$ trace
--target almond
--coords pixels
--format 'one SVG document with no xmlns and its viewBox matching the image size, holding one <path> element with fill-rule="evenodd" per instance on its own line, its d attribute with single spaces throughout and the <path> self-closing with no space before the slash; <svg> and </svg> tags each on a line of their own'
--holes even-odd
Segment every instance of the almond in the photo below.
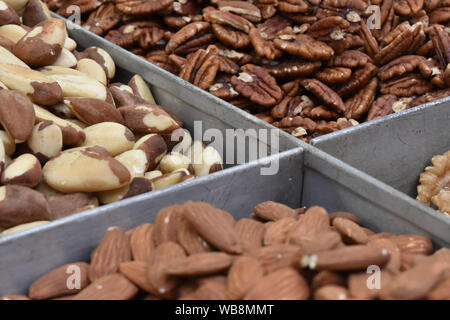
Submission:
<svg viewBox="0 0 450 320">
<path fill-rule="evenodd" d="M 242 253 L 242 246 L 238 234 L 233 227 L 229 219 L 228 214 L 221 210 L 217 209 L 213 206 L 209 204 L 200 202 L 189 202 L 184 205 L 184 216 L 188 221 L 205 240 L 213 246 L 228 253 L 235 254 Z"/>
<path fill-rule="evenodd" d="M 428 237 L 421 235 L 400 235 L 395 238 L 395 242 L 402 253 L 420 254 L 429 255 L 433 250 L 433 246 L 431 241 Z"/>
<path fill-rule="evenodd" d="M 359 225 L 360 225 L 360 219 L 356 216 L 348 212 L 341 211 L 337 211 L 337 212 L 330 213 L 329 216 L 331 224 L 332 224 L 335 218 L 344 218 L 350 220 Z"/>
<path fill-rule="evenodd" d="M 178 278 L 167 275 L 166 268 L 178 259 L 185 257 L 185 252 L 179 245 L 173 242 L 167 241 L 157 247 L 152 254 L 149 261 L 148 278 L 151 290 L 150 293 L 162 298 L 169 298 L 173 297 L 175 289 L 179 283 L 179 279 Z"/>
<path fill-rule="evenodd" d="M 243 256 L 236 259 L 233 263 L 228 273 L 227 284 L 227 288 L 228 296 L 232 299 L 236 300 L 241 299 L 245 296 L 248 291 L 262 279 L 264 275 L 264 271 L 262 266 L 258 260 L 252 257 L 248 256 Z"/>
<path fill-rule="evenodd" d="M 143 224 L 133 229 L 129 239 L 130 240 L 130 244 L 133 260 L 137 261 L 141 261 L 148 262 L 150 258 L 151 254 L 154 250 L 155 246 L 153 242 L 153 232 L 154 228 L 152 224 Z"/>
<path fill-rule="evenodd" d="M 377 299 L 379 296 L 381 288 L 387 287 L 395 277 L 391 272 L 386 270 L 382 270 L 380 276 L 380 288 L 369 288 L 368 283 L 371 279 L 369 278 L 374 275 L 370 273 L 354 273 L 349 275 L 348 280 L 348 287 L 351 297 L 357 299 Z"/>
<path fill-rule="evenodd" d="M 240 238 L 241 243 L 245 251 L 250 251 L 255 250 L 262 247 L 265 230 L 264 224 L 258 221 L 251 219 L 244 219 L 239 220 L 234 226 L 235 231 L 237 232 Z"/>
<path fill-rule="evenodd" d="M 301 249 L 297 246 L 290 245 L 286 244 L 279 244 L 261 248 L 251 252 L 249 254 L 257 259 L 262 265 L 265 273 L 269 273 L 285 267 L 294 267 L 299 260 L 302 254 Z"/>
<path fill-rule="evenodd" d="M 345 242 L 351 244 L 366 244 L 369 240 L 368 236 L 360 226 L 351 220 L 345 218 L 337 217 L 333 220 L 332 224 L 336 229 L 342 236 Z"/>
<path fill-rule="evenodd" d="M 438 284 L 433 290 L 428 293 L 427 298 L 429 300 L 450 300 L 450 278 L 447 278 L 446 280 Z"/>
<path fill-rule="evenodd" d="M 189 296 L 184 297 L 185 300 L 225 300 L 229 299 L 226 293 L 226 278 L 223 276 L 215 276 L 211 277 L 204 278 L 199 281 L 198 288 Z"/>
<path fill-rule="evenodd" d="M 265 246 L 276 244 L 281 244 L 286 242 L 288 235 L 293 227 L 297 221 L 294 217 L 287 217 L 278 220 L 274 222 L 266 223 L 266 228 L 264 236 L 264 240 L 263 242 Z"/>
<path fill-rule="evenodd" d="M 319 252 L 320 253 L 309 255 L 304 255 L 301 260 L 302 267 L 308 267 L 312 270 L 328 270 L 341 271 L 362 270 L 371 265 L 383 266 L 389 261 L 390 257 L 388 250 L 375 247 L 371 247 L 363 245 L 353 245 L 332 250 Z"/>
<path fill-rule="evenodd" d="M 391 256 L 389 261 L 385 266 L 386 269 L 391 271 L 395 273 L 399 271 L 401 266 L 401 258 L 400 251 L 395 242 L 389 239 L 385 238 L 379 238 L 377 239 L 373 239 L 369 241 L 368 245 L 371 246 L 375 246 L 384 249 L 388 250 Z"/>
<path fill-rule="evenodd" d="M 119 267 L 120 273 L 133 283 L 138 287 L 146 292 L 150 292 L 151 290 L 147 275 L 149 266 L 147 262 L 141 261 L 128 261 L 126 262 L 122 262 Z"/>
<path fill-rule="evenodd" d="M 178 224 L 177 231 L 177 239 L 178 243 L 182 246 L 189 255 L 200 253 L 209 252 L 213 250 L 210 246 L 198 233 L 188 222 L 185 218 L 182 218 Z"/>
<path fill-rule="evenodd" d="M 129 241 L 122 229 L 115 227 L 111 227 L 103 238 L 99 245 L 92 254 L 91 258 L 91 262 L 89 270 L 89 279 L 93 282 L 107 275 L 116 273 L 119 269 L 120 263 L 131 260 L 131 253 Z"/>
<path fill-rule="evenodd" d="M 329 286 L 324 286 L 320 288 L 314 292 L 314 299 L 317 300 L 349 300 L 349 295 L 348 291 L 345 287 L 334 285 L 327 285 Z"/>
<path fill-rule="evenodd" d="M 326 270 L 323 270 L 318 273 L 313 277 L 311 285 L 313 290 L 315 290 L 321 287 L 325 286 L 334 285 L 341 286 L 345 286 L 346 282 L 345 276 L 340 273 L 335 272 Z"/>
<path fill-rule="evenodd" d="M 308 285 L 304 278 L 295 270 L 291 268 L 283 268 L 267 275 L 260 280 L 245 296 L 244 300 L 307 300 L 310 294 Z"/>
<path fill-rule="evenodd" d="M 128 300 L 133 298 L 138 292 L 138 288 L 132 283 L 122 275 L 118 273 L 113 273 L 97 279 L 75 296 L 71 299 L 76 300 Z"/>
<path fill-rule="evenodd" d="M 297 214 L 295 210 L 283 204 L 271 201 L 267 201 L 257 205 L 254 209 L 254 213 L 260 218 L 267 221 L 275 221 L 287 217 L 291 217 L 296 218 Z"/>
<path fill-rule="evenodd" d="M 300 215 L 296 224 L 291 230 L 288 239 L 289 243 L 301 243 L 303 238 L 312 238 L 317 235 L 330 230 L 330 226 L 329 217 L 327 212 L 324 208 L 315 206 L 308 209 L 304 214 Z"/>
<path fill-rule="evenodd" d="M 75 294 L 84 289 L 89 284 L 88 273 L 89 265 L 83 262 L 78 262 L 76 263 L 66 264 L 46 274 L 31 284 L 29 291 L 29 297 L 32 299 L 46 299 Z M 79 288 L 71 288 L 69 281 L 70 281 L 69 277 L 73 274 L 74 271 L 79 278 Z"/>
<path fill-rule="evenodd" d="M 296 233 L 290 237 L 289 244 L 293 244 L 299 246 L 304 254 L 316 253 L 319 252 L 334 249 L 340 247 L 344 245 L 342 241 L 341 237 L 339 233 L 334 231 L 325 231 L 325 232 L 313 235 L 309 234 L 302 236 L 298 233 Z"/>
<path fill-rule="evenodd" d="M 398 275 L 394 280 L 390 282 L 388 286 L 382 288 L 379 296 L 383 299 L 393 299 L 397 300 L 412 299 L 420 299 L 425 298 L 430 291 L 442 280 L 443 273 L 445 272 L 445 263 L 441 260 L 437 258 L 431 258 Z"/>
<path fill-rule="evenodd" d="M 181 258 L 174 260 L 171 264 L 167 266 L 166 273 L 170 276 L 186 277 L 193 276 L 199 276 L 208 275 L 220 272 L 224 270 L 228 269 L 232 262 L 232 258 L 230 255 L 220 252 L 207 252 L 205 253 L 200 253 L 192 255 L 188 257 Z"/>
<path fill-rule="evenodd" d="M 159 211 L 156 217 L 154 222 L 153 239 L 155 246 L 158 246 L 166 241 L 177 242 L 177 229 L 183 214 L 183 206 L 179 205 L 174 205 L 165 208 Z"/>
<path fill-rule="evenodd" d="M 0 300 L 31 300 L 31 299 L 25 296 L 19 295 L 6 295 L 1 297 L 0 296 Z"/>
</svg>

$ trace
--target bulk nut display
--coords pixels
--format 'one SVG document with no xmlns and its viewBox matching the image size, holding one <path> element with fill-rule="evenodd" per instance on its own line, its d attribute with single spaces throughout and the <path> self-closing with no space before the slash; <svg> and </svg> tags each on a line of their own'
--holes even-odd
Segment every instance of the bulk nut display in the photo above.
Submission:
<svg viewBox="0 0 450 320">
<path fill-rule="evenodd" d="M 109 54 L 100 48 L 93 47 L 77 52 L 75 42 L 68 38 L 64 21 L 50 17 L 45 5 L 38 1 L 23 2 L 24 7 L 15 8 L 8 2 L 0 1 L 0 121 L 1 125 L 0 136 L 0 235 L 9 235 L 63 217 L 143 193 L 164 188 L 199 176 L 203 176 L 222 169 L 222 158 L 214 148 L 206 146 L 200 141 L 193 141 L 180 119 L 162 106 L 156 105 L 150 90 L 142 78 L 137 74 L 126 84 L 112 82 L 115 75 L 115 64 Z"/>
<path fill-rule="evenodd" d="M 450 72 L 449 1 L 426 0 L 422 1 L 364 0 L 258 0 L 246 1 L 224 0 L 199 1 L 195 0 L 135 1 L 118 0 L 111 2 L 88 0 L 45 0 L 51 9 L 66 17 L 71 16 L 70 5 L 79 5 L 84 18 L 82 23 L 85 28 L 169 71 L 205 90 L 305 141 L 329 133 L 449 96 Z M 376 16 L 370 6 L 379 6 L 380 17 Z"/>
<path fill-rule="evenodd" d="M 424 172 L 420 175 L 419 184 L 417 188 L 417 200 L 427 205 L 434 205 L 439 211 L 448 216 L 450 215 L 450 150 L 443 154 L 434 156 L 431 160 L 432 166 L 426 167 Z"/>
<path fill-rule="evenodd" d="M 99 245 L 92 253 L 90 263 L 74 262 L 54 269 L 31 284 L 27 296 L 7 295 L 0 299 L 152 299 L 180 299 L 184 300 L 231 299 L 269 300 L 288 299 L 346 300 L 359 299 L 450 299 L 450 250 L 445 248 L 435 251 L 429 238 L 421 235 L 397 235 L 385 232 L 376 233 L 361 226 L 359 218 L 348 212 L 329 213 L 322 207 L 293 209 L 282 204 L 269 201 L 257 205 L 250 217 L 235 221 L 232 215 L 207 203 L 193 202 L 167 207 L 158 213 L 153 224 L 146 223 L 126 232 L 117 227 L 110 227 Z M 68 268 L 75 268 L 79 271 L 81 286 L 77 289 L 67 289 Z M 369 287 L 371 274 L 365 271 L 374 264 L 380 268 L 380 287 Z"/>
</svg>

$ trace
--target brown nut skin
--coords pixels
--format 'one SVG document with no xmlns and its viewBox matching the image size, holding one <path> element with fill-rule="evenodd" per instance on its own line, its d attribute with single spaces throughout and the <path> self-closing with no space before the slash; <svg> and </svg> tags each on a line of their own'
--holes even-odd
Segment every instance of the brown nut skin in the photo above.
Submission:
<svg viewBox="0 0 450 320">
<path fill-rule="evenodd" d="M 162 158 L 168 151 L 167 145 L 163 137 L 157 134 L 150 134 L 144 136 L 135 143 L 133 149 L 143 150 L 146 154 L 149 165 L 148 170 L 154 170 Z"/>
<path fill-rule="evenodd" d="M 169 133 L 181 127 L 178 122 L 164 109 L 157 105 L 153 105 L 145 104 L 147 105 L 127 106 L 121 107 L 118 109 L 123 116 L 126 126 L 134 132 L 143 133 Z"/>
<path fill-rule="evenodd" d="M 46 4 L 39 0 L 29 0 L 26 5 L 22 15 L 23 24 L 29 27 L 33 27 L 42 22 L 50 18 L 50 13 Z"/>
<path fill-rule="evenodd" d="M 64 102 L 75 114 L 79 119 L 89 125 L 92 125 L 104 122 L 115 122 L 120 124 L 124 124 L 123 118 L 120 112 L 116 109 L 114 105 L 100 99 L 88 98 L 65 98 Z"/>
<path fill-rule="evenodd" d="M 87 193 L 71 193 L 73 194 L 62 195 L 56 196 L 49 200 L 50 212 L 50 219 L 55 220 L 80 212 L 95 208 L 99 206 L 98 199 L 94 195 Z"/>
<path fill-rule="evenodd" d="M 3 126 L 11 136 L 11 137 L 20 142 L 25 141 L 29 139 L 33 130 L 35 119 L 35 114 L 33 106 L 28 97 L 19 92 L 10 90 L 0 90 L 0 121 Z"/>
<path fill-rule="evenodd" d="M 1 1 L 0 6 L 0 25 L 14 24 L 19 25 L 20 25 L 20 19 L 18 15 L 15 10 L 6 4 L 5 2 Z"/>
<path fill-rule="evenodd" d="M 109 90 L 113 97 L 116 107 L 129 106 L 137 105 L 142 104 L 148 103 L 142 98 L 134 93 L 131 87 L 120 83 L 114 83 L 109 86 Z"/>
<path fill-rule="evenodd" d="M 4 171 L 2 172 L 1 179 L 2 184 L 7 185 L 9 184 L 20 185 L 27 187 L 35 187 L 40 183 L 42 175 L 42 169 L 39 161 L 33 154 L 25 153 L 14 159 L 12 163 L 8 165 Z"/>
<path fill-rule="evenodd" d="M 53 64 L 56 60 L 61 52 L 67 35 L 64 22 L 61 19 L 50 18 L 37 25 L 14 46 L 13 53 L 20 59 L 32 67 L 40 67 Z"/>
<path fill-rule="evenodd" d="M 30 188 L 17 185 L 8 185 L 0 187 L 0 228 L 10 228 L 22 224 L 37 221 L 49 220 L 50 210 L 46 197 L 41 193 Z"/>
</svg>

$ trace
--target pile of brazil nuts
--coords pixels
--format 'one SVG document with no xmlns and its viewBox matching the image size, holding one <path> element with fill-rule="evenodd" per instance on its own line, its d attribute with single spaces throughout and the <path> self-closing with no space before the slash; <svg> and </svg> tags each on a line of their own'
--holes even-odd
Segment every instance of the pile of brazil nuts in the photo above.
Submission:
<svg viewBox="0 0 450 320">
<path fill-rule="evenodd" d="M 434 205 L 438 210 L 440 212 L 450 217 L 450 150 L 443 154 L 434 156 L 431 160 L 432 165 L 425 168 L 425 171 L 420 175 L 419 182 L 417 189 L 417 200 L 429 206 Z"/>
<path fill-rule="evenodd" d="M 283 299 L 296 300 L 314 299 L 326 300 L 377 299 L 450 299 L 450 249 L 444 248 L 435 251 L 429 238 L 422 235 L 397 235 L 385 232 L 376 233 L 359 225 L 360 220 L 353 214 L 346 212 L 327 213 L 323 207 L 292 209 L 282 204 L 269 201 L 257 205 L 250 217 L 235 221 L 230 213 L 203 202 L 190 202 L 165 208 L 159 212 L 153 224 L 146 223 L 126 232 L 117 227 L 109 228 L 99 245 L 92 253 L 90 263 L 75 262 L 54 269 L 31 284 L 27 296 L 7 295 L 0 299 L 73 299 L 77 300 L 134 299 L 170 299 L 199 300 L 218 299 L 279 300 Z M 79 271 L 79 289 L 68 289 L 67 280 L 70 275 L 69 269 Z"/>
<path fill-rule="evenodd" d="M 83 26 L 96 33 L 205 90 L 305 141 L 329 133 L 449 96 L 450 92 L 450 37 L 450 0 L 255 0 L 245 1 L 223 0 L 135 0 L 98 1 L 94 0 L 45 0 L 51 9 L 66 17 L 73 15 L 73 5 L 79 6 L 84 17 Z"/>
<path fill-rule="evenodd" d="M 222 159 L 217 151 L 199 141 L 193 141 L 180 119 L 164 107 L 156 105 L 150 90 L 140 75 L 133 76 L 128 84 L 112 83 L 115 73 L 115 65 L 109 54 L 100 48 L 92 47 L 76 52 L 76 43 L 68 37 L 65 25 L 62 20 L 49 17 L 48 11 L 39 12 L 32 6 L 26 6 L 20 18 L 14 9 L 0 0 L 0 173 L 1 177 L 0 196 L 0 235 L 6 235 L 79 212 L 146 192 L 159 189 L 222 169 Z"/>
</svg>

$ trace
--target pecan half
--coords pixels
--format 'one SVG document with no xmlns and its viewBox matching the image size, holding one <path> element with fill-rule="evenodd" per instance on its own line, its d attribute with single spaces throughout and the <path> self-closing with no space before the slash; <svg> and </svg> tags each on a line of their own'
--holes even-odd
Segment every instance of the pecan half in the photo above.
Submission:
<svg viewBox="0 0 450 320">
<path fill-rule="evenodd" d="M 301 77 L 311 76 L 313 73 L 321 67 L 322 63 L 319 61 L 310 62 L 299 59 L 292 59 L 282 63 L 275 62 L 265 66 L 264 68 L 273 76 L 278 79 Z"/>
<path fill-rule="evenodd" d="M 341 96 L 345 97 L 356 92 L 358 90 L 367 84 L 377 73 L 378 69 L 374 64 L 368 63 L 364 67 L 357 70 L 353 73 L 350 80 L 336 91 Z"/>
<path fill-rule="evenodd" d="M 83 27 L 98 35 L 102 35 L 110 30 L 114 27 L 121 22 L 122 15 L 115 8 L 114 4 L 110 3 L 106 3 L 101 5 L 98 9 L 89 15 L 89 17 Z"/>
<path fill-rule="evenodd" d="M 300 84 L 307 90 L 309 91 L 327 106 L 339 113 L 343 113 L 345 111 L 345 107 L 343 102 L 340 96 L 335 92 L 327 86 L 318 80 L 314 79 L 304 79 L 300 80 Z"/>
<path fill-rule="evenodd" d="M 212 23 L 219 24 L 231 27 L 235 29 L 240 30 L 246 33 L 250 33 L 250 30 L 253 26 L 248 20 L 240 16 L 227 11 L 213 10 L 209 10 L 203 14 L 205 20 Z"/>
<path fill-rule="evenodd" d="M 274 45 L 281 50 L 285 51 L 291 54 L 296 55 L 308 60 L 327 60 L 334 55 L 334 50 L 329 46 L 323 42 L 317 41 L 313 38 L 307 35 L 300 34 L 295 36 L 294 35 L 289 38 L 284 38 L 285 40 L 278 38 L 274 40 Z"/>
<path fill-rule="evenodd" d="M 394 95 L 383 95 L 374 101 L 371 105 L 366 120 L 369 121 L 382 117 L 386 116 L 394 112 L 392 108 L 393 104 L 397 101 L 397 97 Z"/>
<path fill-rule="evenodd" d="M 321 71 L 316 73 L 316 75 L 317 79 L 323 82 L 328 85 L 331 85 L 343 83 L 350 79 L 350 78 L 352 74 L 352 70 L 348 68 L 341 67 L 338 67 L 334 68 L 326 68 Z"/>
<path fill-rule="evenodd" d="M 242 1 L 235 1 L 221 0 L 217 2 L 218 9 L 221 11 L 225 11 L 233 13 L 239 15 L 248 20 L 255 23 L 260 22 L 262 18 L 261 15 L 260 9 L 256 6 L 248 2 Z"/>
<path fill-rule="evenodd" d="M 424 3 L 424 0 L 396 0 L 398 1 L 394 1 L 394 9 L 397 14 L 404 16 L 412 17 L 416 15 L 423 7 Z"/>
<path fill-rule="evenodd" d="M 366 54 L 360 51 L 354 50 L 348 50 L 339 55 L 333 57 L 328 61 L 328 66 L 333 67 L 343 67 L 350 68 L 363 67 L 369 63 L 373 63 L 373 59 Z"/>
<path fill-rule="evenodd" d="M 386 83 L 382 83 L 380 87 L 381 94 L 391 94 L 395 95 L 399 97 L 410 97 L 416 95 L 421 95 L 427 93 L 433 89 L 432 85 L 427 81 L 418 75 L 412 74 L 413 75 L 408 75 L 401 78 L 392 80 Z"/>
<path fill-rule="evenodd" d="M 282 51 L 275 47 L 272 41 L 264 39 L 261 35 L 259 29 L 252 28 L 249 33 L 250 40 L 254 49 L 256 54 L 262 57 L 264 57 L 270 60 L 274 60 L 282 55 Z"/>
<path fill-rule="evenodd" d="M 372 102 L 375 96 L 378 85 L 378 80 L 374 77 L 368 84 L 355 95 L 349 99 L 345 103 L 345 107 L 346 109 L 344 114 L 346 118 L 351 118 L 357 120 L 361 118 L 367 113 Z"/>
<path fill-rule="evenodd" d="M 181 69 L 179 76 L 183 79 L 194 84 L 204 90 L 208 89 L 213 83 L 217 73 L 219 69 L 219 60 L 217 55 L 208 52 L 205 50 L 201 49 L 187 56 L 186 62 Z"/>
<path fill-rule="evenodd" d="M 196 22 L 189 24 L 184 27 L 174 34 L 170 39 L 165 48 L 166 53 L 171 53 L 178 47 L 184 43 L 193 38 L 197 35 L 209 29 L 211 25 L 207 22 Z"/>
<path fill-rule="evenodd" d="M 443 27 L 439 25 L 433 25 L 430 29 L 429 34 L 434 46 L 436 54 L 438 57 L 441 64 L 442 69 L 445 69 L 450 62 L 450 38 L 447 32 L 445 32 Z"/>
<path fill-rule="evenodd" d="M 240 94 L 261 106 L 268 107 L 275 105 L 282 97 L 282 92 L 275 79 L 266 71 L 261 67 L 254 65 L 248 64 L 240 68 L 242 69 L 238 76 L 233 76 L 231 79 L 231 83 Z"/>
<path fill-rule="evenodd" d="M 384 81 L 391 79 L 395 77 L 403 75 L 411 72 L 415 69 L 420 65 L 425 62 L 426 59 L 424 57 L 416 55 L 407 55 L 402 57 L 401 57 L 394 60 L 389 63 L 381 68 L 380 67 L 379 74 L 379 78 Z"/>
<path fill-rule="evenodd" d="M 250 38 L 246 33 L 228 28 L 218 24 L 212 24 L 211 28 L 215 36 L 224 44 L 230 46 L 234 48 L 242 48 L 248 46 L 250 42 Z"/>
<path fill-rule="evenodd" d="M 225 100 L 229 100 L 237 97 L 239 94 L 233 87 L 231 83 L 231 81 L 229 77 L 222 76 L 218 76 L 215 81 L 214 84 L 209 87 L 209 92 L 218 97 Z"/>
<path fill-rule="evenodd" d="M 163 11 L 173 4 L 173 0 L 114 0 L 115 3 L 118 10 L 126 14 L 135 15 L 142 15 L 154 13 Z"/>
</svg>

